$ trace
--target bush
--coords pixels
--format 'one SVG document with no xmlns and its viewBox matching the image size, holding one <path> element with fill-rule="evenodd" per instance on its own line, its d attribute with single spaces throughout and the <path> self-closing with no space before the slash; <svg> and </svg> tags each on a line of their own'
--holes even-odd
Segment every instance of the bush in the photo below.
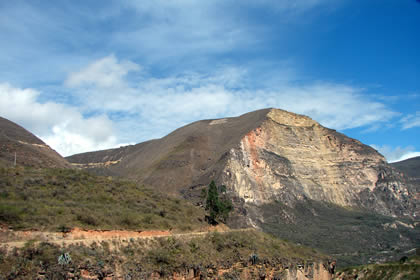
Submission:
<svg viewBox="0 0 420 280">
<path fill-rule="evenodd" d="M 10 205 L 0 205 L 0 221 L 6 222 L 6 223 L 18 221 L 22 218 L 20 216 L 23 211 L 18 207 Z"/>
</svg>

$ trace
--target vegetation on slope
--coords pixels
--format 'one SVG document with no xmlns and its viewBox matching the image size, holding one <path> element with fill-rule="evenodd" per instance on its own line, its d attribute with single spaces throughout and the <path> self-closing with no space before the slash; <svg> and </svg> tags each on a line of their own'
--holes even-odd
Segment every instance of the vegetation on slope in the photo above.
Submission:
<svg viewBox="0 0 420 280">
<path fill-rule="evenodd" d="M 184 272 L 190 269 L 200 271 L 201 275 L 213 279 L 212 275 L 208 275 L 209 271 L 219 268 L 232 269 L 221 279 L 240 279 L 229 276 L 238 276 L 241 264 L 245 267 L 250 265 L 250 256 L 255 255 L 257 265 L 270 265 L 284 268 L 293 265 L 322 261 L 328 258 L 311 249 L 297 246 L 256 231 L 244 231 L 246 232 L 212 233 L 204 236 L 188 238 L 184 237 L 165 237 L 148 240 L 141 239 L 118 243 L 118 241 L 95 243 L 90 246 L 72 245 L 66 248 L 61 248 L 53 244 L 43 243 L 37 246 L 30 242 L 22 249 L 17 249 L 12 252 L 0 251 L 0 274 L 9 279 L 35 279 L 40 271 L 48 279 L 60 279 L 69 273 L 79 277 L 83 270 L 88 271 L 92 276 L 101 277 L 113 275 L 117 272 L 126 277 L 123 279 L 149 279 L 153 271 L 161 276 L 171 275 L 175 272 Z M 72 260 L 67 264 L 58 264 L 58 257 L 66 252 Z"/>
<path fill-rule="evenodd" d="M 420 242 L 420 225 L 411 228 L 399 223 L 393 218 L 380 215 L 370 212 L 352 209 L 347 209 L 334 205 L 323 204 L 310 200 L 296 203 L 293 207 L 289 207 L 280 202 L 264 205 L 263 212 L 264 221 L 261 225 L 264 231 L 285 239 L 308 246 L 316 248 L 337 258 L 337 265 L 341 267 L 364 264 L 374 261 L 384 261 L 401 257 L 405 251 L 417 247 Z M 403 222 L 410 224 L 409 220 Z"/>
<path fill-rule="evenodd" d="M 379 280 L 386 279 L 390 280 L 397 279 L 413 280 L 420 279 L 420 256 L 413 256 L 403 263 L 399 262 L 380 264 L 373 264 L 356 267 L 349 267 L 342 270 L 337 273 L 336 279 L 347 280 L 355 279 L 372 280 Z"/>
<path fill-rule="evenodd" d="M 133 182 L 107 177 L 94 176 L 84 171 L 67 169 L 0 168 L 0 224 L 4 224 L 15 229 L 32 229 L 57 231 L 77 227 L 88 229 L 129 229 L 133 230 L 154 229 L 174 229 L 188 231 L 204 225 L 204 211 L 182 200 L 172 198 L 153 190 L 140 186 Z"/>
</svg>

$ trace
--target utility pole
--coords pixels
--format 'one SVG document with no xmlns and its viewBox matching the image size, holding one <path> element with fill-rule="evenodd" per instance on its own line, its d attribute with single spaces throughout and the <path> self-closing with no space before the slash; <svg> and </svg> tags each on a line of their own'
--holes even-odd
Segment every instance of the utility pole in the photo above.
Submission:
<svg viewBox="0 0 420 280">
<path fill-rule="evenodd" d="M 16 167 L 16 153 L 15 151 L 14 160 L 14 167 Z"/>
</svg>

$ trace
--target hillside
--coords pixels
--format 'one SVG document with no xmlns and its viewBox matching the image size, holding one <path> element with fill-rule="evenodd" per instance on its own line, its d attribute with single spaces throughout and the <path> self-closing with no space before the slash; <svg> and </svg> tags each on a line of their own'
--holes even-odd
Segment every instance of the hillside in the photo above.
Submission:
<svg viewBox="0 0 420 280">
<path fill-rule="evenodd" d="M 27 242 L 23 248 L 8 251 L 0 249 L 0 274 L 8 279 L 198 279 L 299 279 L 326 280 L 330 279 L 334 270 L 334 263 L 326 256 L 308 248 L 294 245 L 290 243 L 256 231 L 234 232 L 209 232 L 200 236 L 187 234 L 164 237 L 120 238 L 99 241 L 86 245 L 83 240 L 71 245 L 63 246 L 55 243 L 43 242 L 37 245 L 32 241 Z M 65 253 L 68 255 L 60 261 L 56 260 Z"/>
<path fill-rule="evenodd" d="M 52 169 L 20 168 L 0 168 L 0 223 L 12 229 L 63 231 L 76 227 L 88 229 L 100 229 L 104 230 L 117 229 L 140 229 L 179 230 L 183 231 L 197 229 L 206 225 L 204 221 L 204 211 L 183 200 L 170 197 L 129 181 L 91 175 L 86 172 L 72 169 Z"/>
<path fill-rule="evenodd" d="M 217 178 L 222 171 L 225 156 L 229 153 L 230 149 L 239 143 L 243 136 L 263 122 L 269 109 L 243 115 L 239 118 L 233 118 L 218 120 L 207 120 L 195 122 L 174 131 L 161 139 L 144 142 L 139 144 L 120 148 L 74 155 L 66 158 L 72 163 L 83 164 L 87 167 L 92 167 L 101 172 L 132 178 L 166 192 L 177 194 L 193 186 L 209 185 L 211 178 Z"/>
<path fill-rule="evenodd" d="M 387 163 L 382 155 L 372 148 L 333 130 L 324 127 L 307 117 L 276 109 L 264 109 L 233 118 L 198 121 L 178 129 L 163 138 L 117 149 L 75 155 L 67 158 L 71 163 L 100 174 L 108 174 L 130 178 L 161 191 L 184 197 L 198 204 L 201 191 L 212 180 L 225 185 L 235 205 L 235 213 L 228 223 L 235 227 L 256 227 L 281 237 L 319 248 L 328 253 L 334 253 L 345 264 L 356 264 L 371 260 L 385 260 L 420 244 L 416 235 L 419 231 L 419 211 L 416 185 L 406 176 Z M 394 248 L 390 254 L 381 255 L 388 248 Z M 333 249 L 328 240 L 337 240 Z M 376 230 L 379 226 L 384 228 L 386 233 Z M 311 222 L 322 218 L 322 223 Z M 332 213 L 334 218 L 330 219 L 326 216 Z M 304 234 L 292 234 L 300 231 Z"/>
<path fill-rule="evenodd" d="M 403 279 L 410 280 L 415 280 L 420 278 L 420 258 L 417 254 L 417 256 L 407 257 L 403 257 L 400 261 L 391 263 L 366 265 L 357 267 L 350 267 L 337 272 L 334 279 L 345 280 L 357 279 L 364 280 L 380 280 L 384 279 L 391 280 Z"/>
<path fill-rule="evenodd" d="M 22 127 L 4 118 L 0 117 L 0 166 L 9 167 L 14 165 L 15 155 L 16 153 L 16 164 L 20 166 L 47 167 L 55 167 L 66 168 L 70 167 L 69 163 L 41 140 L 31 133 Z"/>
</svg>

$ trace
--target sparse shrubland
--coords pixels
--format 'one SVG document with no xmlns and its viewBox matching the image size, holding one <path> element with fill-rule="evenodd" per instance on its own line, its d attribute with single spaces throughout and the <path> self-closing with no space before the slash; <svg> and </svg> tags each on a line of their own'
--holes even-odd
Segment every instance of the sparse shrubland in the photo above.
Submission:
<svg viewBox="0 0 420 280">
<path fill-rule="evenodd" d="M 250 255 L 257 254 L 259 259 L 255 265 L 268 265 L 281 267 L 312 262 L 319 262 L 327 259 L 327 257 L 310 249 L 279 240 L 269 235 L 254 231 L 245 232 L 213 233 L 201 237 L 185 238 L 164 237 L 151 240 L 132 240 L 117 244 L 119 250 L 109 249 L 114 245 L 106 242 L 95 243 L 90 246 L 72 245 L 65 248 L 46 243 L 36 244 L 29 242 L 23 249 L 16 249 L 11 252 L 0 251 L 0 274 L 9 279 L 35 279 L 39 272 L 43 273 L 48 279 L 61 279 L 60 276 L 71 274 L 79 277 L 83 269 L 92 275 L 105 277 L 118 271 L 129 279 L 148 279 L 153 271 L 163 276 L 191 269 L 199 270 L 204 273 L 210 268 L 231 268 L 235 264 L 241 263 L 245 266 L 250 266 Z M 58 258 L 66 252 L 72 261 L 67 264 L 59 264 Z M 231 273 L 235 273 L 235 269 Z"/>
<path fill-rule="evenodd" d="M 130 181 L 92 175 L 84 171 L 68 169 L 0 168 L 0 224 L 4 224 L 15 229 L 32 229 L 58 231 L 64 231 L 74 227 L 79 227 L 89 229 L 125 229 L 130 230 L 157 229 L 171 229 L 188 231 L 204 225 L 204 211 L 185 201 L 170 197 L 163 194 Z"/>
<path fill-rule="evenodd" d="M 379 280 L 386 279 L 390 280 L 397 279 L 413 280 L 420 279 L 420 256 L 412 256 L 404 262 L 399 262 L 380 264 L 373 264 L 354 267 L 349 267 L 342 270 L 337 273 L 336 279 L 347 280 L 355 279 L 370 280 Z"/>
</svg>

